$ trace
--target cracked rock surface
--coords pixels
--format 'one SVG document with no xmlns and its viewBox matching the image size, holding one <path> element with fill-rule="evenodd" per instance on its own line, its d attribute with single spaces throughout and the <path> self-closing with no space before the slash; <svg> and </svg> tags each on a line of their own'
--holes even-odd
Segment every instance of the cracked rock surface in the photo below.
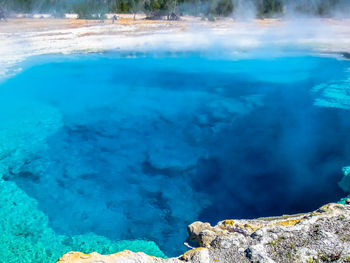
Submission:
<svg viewBox="0 0 350 263">
<path fill-rule="evenodd" d="M 257 262 L 261 263 L 284 262 L 350 262 L 350 205 L 330 203 L 313 212 L 303 214 L 245 220 L 226 220 L 219 222 L 216 226 L 212 226 L 208 223 L 195 222 L 188 226 L 189 238 L 200 246 L 189 251 L 177 258 L 163 259 L 149 256 L 143 253 L 136 253 L 125 251 L 110 255 L 100 255 L 96 253 L 84 254 L 77 252 L 68 252 L 57 263 L 113 263 L 117 262 L 140 263 L 152 262 L 171 263 L 190 262 L 194 263 L 229 262 Z"/>
</svg>

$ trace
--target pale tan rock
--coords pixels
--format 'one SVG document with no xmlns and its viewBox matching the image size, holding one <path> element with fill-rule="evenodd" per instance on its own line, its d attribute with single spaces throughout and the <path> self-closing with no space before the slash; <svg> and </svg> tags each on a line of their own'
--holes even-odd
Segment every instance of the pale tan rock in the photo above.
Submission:
<svg viewBox="0 0 350 263">
<path fill-rule="evenodd" d="M 194 262 L 208 263 L 210 262 L 209 249 L 200 247 L 188 251 L 183 255 L 181 259 L 185 261 Z"/>
<path fill-rule="evenodd" d="M 166 262 L 170 263 L 172 262 L 176 262 L 179 260 L 173 259 L 166 260 L 146 255 L 145 253 L 140 252 L 136 253 L 126 250 L 121 252 L 109 255 L 101 255 L 95 252 L 89 254 L 85 254 L 80 252 L 70 252 L 61 257 L 57 263 L 117 263 L 115 262 L 122 263 L 149 263 Z"/>
<path fill-rule="evenodd" d="M 216 235 L 215 231 L 211 231 L 215 229 L 208 223 L 203 223 L 199 221 L 197 221 L 188 226 L 189 239 L 198 243 L 200 246 L 205 247 L 209 246 L 211 242 L 215 239 Z"/>
</svg>

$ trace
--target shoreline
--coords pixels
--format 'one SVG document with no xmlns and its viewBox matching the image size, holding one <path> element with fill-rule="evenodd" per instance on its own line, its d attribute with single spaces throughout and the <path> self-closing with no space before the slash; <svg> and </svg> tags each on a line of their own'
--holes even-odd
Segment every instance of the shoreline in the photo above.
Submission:
<svg viewBox="0 0 350 263">
<path fill-rule="evenodd" d="M 137 52 L 168 51 L 173 52 L 180 51 L 204 51 L 221 49 L 226 50 L 238 55 L 264 48 L 283 49 L 293 47 L 319 53 L 335 53 L 350 52 L 350 19 L 336 20 L 314 18 L 292 21 L 271 19 L 244 21 L 235 21 L 231 18 L 223 18 L 214 22 L 202 21 L 199 17 L 183 16 L 180 21 L 152 20 L 145 20 L 145 15 L 137 15 L 136 20 L 132 20 L 134 15 L 122 14 L 114 25 L 110 19 L 102 23 L 97 20 L 84 20 L 68 18 L 62 19 L 40 18 L 11 18 L 6 22 L 0 22 L 0 79 L 15 74 L 19 71 L 18 64 L 30 57 L 40 55 L 55 54 L 89 53 L 111 51 L 132 51 Z"/>
</svg>

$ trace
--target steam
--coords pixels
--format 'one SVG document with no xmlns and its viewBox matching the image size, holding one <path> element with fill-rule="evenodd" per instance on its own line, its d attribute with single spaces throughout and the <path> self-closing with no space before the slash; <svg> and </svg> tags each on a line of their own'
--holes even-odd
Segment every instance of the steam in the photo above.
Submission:
<svg viewBox="0 0 350 263">
<path fill-rule="evenodd" d="M 256 18 L 257 10 L 255 3 L 252 1 L 238 0 L 234 0 L 234 7 L 233 17 L 234 17 L 239 20 L 243 20 L 252 19 Z"/>
<path fill-rule="evenodd" d="M 176 0 L 169 0 L 168 7 L 173 6 L 176 8 L 170 8 L 169 13 L 174 9 L 180 14 L 208 17 L 212 15 L 217 16 L 227 16 L 232 17 L 238 20 L 244 20 L 267 17 L 292 19 L 290 18 L 315 17 L 342 18 L 346 18 L 350 16 L 350 0 L 212 0 L 208 1 L 200 0 L 189 1 L 185 2 Z M 50 0 L 22 1 L 20 5 L 17 1 L 7 0 L 0 0 L 0 6 L 10 11 L 15 12 L 40 13 L 50 13 L 54 15 L 61 13 L 77 12 L 82 6 L 86 6 L 94 12 L 98 13 L 102 11 L 105 12 L 115 13 L 117 8 L 117 0 L 113 5 L 113 1 L 93 0 Z M 133 1 L 141 11 L 141 7 L 150 1 L 145 0 L 143 1 Z"/>
<path fill-rule="evenodd" d="M 345 0 L 329 1 L 330 0 L 323 1 L 325 0 L 298 0 L 292 1 L 284 0 L 284 13 L 285 17 L 293 18 L 298 17 L 306 17 L 315 16 L 340 18 L 349 16 L 350 6 L 350 2 Z"/>
<path fill-rule="evenodd" d="M 347 0 L 274 0 L 270 1 L 262 0 L 231 0 L 232 6 L 232 12 L 229 16 L 239 20 L 244 20 L 253 19 L 261 17 L 288 18 L 287 19 L 295 18 L 316 17 L 339 18 L 345 18 L 350 16 L 350 2 Z M 191 4 L 188 3 L 180 4 L 178 10 L 186 14 L 204 15 L 208 14 L 208 11 L 217 9 L 223 6 L 223 1 L 216 0 L 203 3 L 199 1 L 197 1 Z M 272 11 L 268 13 L 264 13 L 265 9 Z M 230 8 L 226 2 L 226 8 Z"/>
</svg>

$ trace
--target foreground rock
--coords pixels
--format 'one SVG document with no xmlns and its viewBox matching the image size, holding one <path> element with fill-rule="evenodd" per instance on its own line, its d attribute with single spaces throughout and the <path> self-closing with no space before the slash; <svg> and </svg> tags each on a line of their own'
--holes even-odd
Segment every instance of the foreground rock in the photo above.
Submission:
<svg viewBox="0 0 350 263">
<path fill-rule="evenodd" d="M 180 262 L 206 263 L 211 262 L 258 262 L 262 263 L 283 262 L 350 262 L 350 206 L 338 204 L 328 204 L 311 213 L 288 216 L 255 219 L 251 220 L 223 220 L 213 227 L 208 223 L 196 222 L 188 227 L 190 239 L 198 243 L 200 247 L 190 250 L 179 258 L 163 259 L 151 257 L 143 253 L 135 253 L 127 251 L 105 256 L 93 253 L 87 255 L 79 252 L 71 252 L 64 255 L 58 262 L 86 263 L 99 262 L 109 263 L 120 262 L 136 263 L 157 262 L 171 263 Z"/>
<path fill-rule="evenodd" d="M 66 254 L 62 257 L 60 259 L 57 263 L 106 263 L 123 262 L 127 263 L 160 262 L 181 262 L 176 259 L 169 259 L 165 260 L 160 258 L 152 257 L 140 252 L 139 253 L 135 253 L 128 251 L 124 251 L 109 255 L 101 255 L 95 252 L 89 254 L 85 254 L 80 252 L 70 252 Z"/>
</svg>

